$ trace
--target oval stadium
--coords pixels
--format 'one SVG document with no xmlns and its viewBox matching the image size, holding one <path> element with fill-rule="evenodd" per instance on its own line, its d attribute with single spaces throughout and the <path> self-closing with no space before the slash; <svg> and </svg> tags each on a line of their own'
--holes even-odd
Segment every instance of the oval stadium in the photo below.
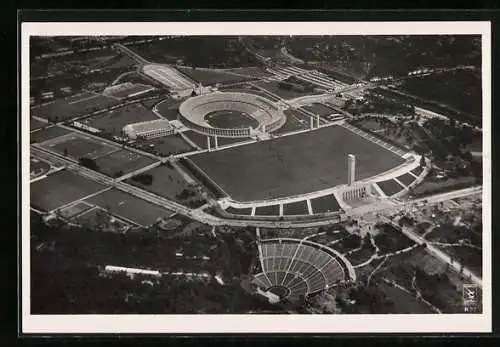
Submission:
<svg viewBox="0 0 500 347">
<path fill-rule="evenodd" d="M 356 277 L 355 271 L 349 261 L 333 249 L 311 241 L 285 238 L 263 240 L 259 246 L 261 272 L 254 276 L 252 282 L 256 287 L 257 293 L 267 297 L 272 302 L 278 302 L 284 300 L 297 300 L 322 291 L 348 281 L 355 281 Z"/>
<path fill-rule="evenodd" d="M 227 137 L 248 137 L 256 134 L 260 132 L 267 133 L 277 130 L 286 122 L 286 118 L 282 110 L 272 102 L 260 96 L 245 93 L 235 92 L 214 92 L 216 93 L 205 94 L 189 98 L 180 105 L 179 110 L 179 116 L 182 122 L 188 127 L 197 132 L 208 135 Z"/>
</svg>

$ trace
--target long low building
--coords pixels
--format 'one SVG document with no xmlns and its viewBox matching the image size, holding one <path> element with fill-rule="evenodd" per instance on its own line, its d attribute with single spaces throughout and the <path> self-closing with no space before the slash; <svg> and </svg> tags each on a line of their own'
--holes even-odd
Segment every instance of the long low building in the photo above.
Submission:
<svg viewBox="0 0 500 347">
<path fill-rule="evenodd" d="M 170 135 L 174 133 L 174 129 L 168 120 L 164 119 L 157 119 L 157 120 L 128 124 L 123 128 L 123 132 L 128 138 L 132 139 L 143 138 L 148 139 L 160 137 Z"/>
</svg>

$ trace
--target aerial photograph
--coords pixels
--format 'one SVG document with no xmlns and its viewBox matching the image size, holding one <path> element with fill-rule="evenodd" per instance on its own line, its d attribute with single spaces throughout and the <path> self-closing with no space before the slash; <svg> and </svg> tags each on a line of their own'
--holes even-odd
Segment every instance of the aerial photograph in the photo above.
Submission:
<svg viewBox="0 0 500 347">
<path fill-rule="evenodd" d="M 29 43 L 29 133 L 29 195 L 30 313 L 39 315 L 80 314 L 444 314 L 483 313 L 483 108 L 481 35 L 414 35 L 236 36 L 31 36 Z"/>
</svg>

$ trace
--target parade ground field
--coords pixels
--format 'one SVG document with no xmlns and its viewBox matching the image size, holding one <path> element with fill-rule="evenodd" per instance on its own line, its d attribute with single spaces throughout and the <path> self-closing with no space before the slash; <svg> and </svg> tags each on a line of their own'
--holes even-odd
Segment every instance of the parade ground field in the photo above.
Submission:
<svg viewBox="0 0 500 347">
<path fill-rule="evenodd" d="M 202 153 L 190 156 L 194 163 L 209 176 L 228 194 L 234 199 L 240 201 L 262 200 L 297 195 L 329 188 L 347 182 L 347 154 L 356 154 L 356 180 L 364 179 L 386 171 L 404 162 L 401 157 L 340 126 L 329 126 L 312 131 L 218 151 Z"/>
</svg>

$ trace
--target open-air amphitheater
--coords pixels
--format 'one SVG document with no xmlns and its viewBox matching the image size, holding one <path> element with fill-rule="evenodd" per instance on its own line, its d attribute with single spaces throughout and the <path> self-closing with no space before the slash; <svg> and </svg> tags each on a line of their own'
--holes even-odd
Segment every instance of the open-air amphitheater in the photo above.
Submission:
<svg viewBox="0 0 500 347">
<path fill-rule="evenodd" d="M 295 300 L 311 295 L 347 282 L 356 280 L 356 275 L 351 263 L 336 251 L 326 246 L 311 241 L 288 238 L 262 240 L 259 246 L 260 259 L 262 271 L 254 276 L 252 282 L 257 288 L 258 293 L 268 297 L 270 301 Z"/>
<path fill-rule="evenodd" d="M 281 109 L 270 101 L 262 97 L 251 94 L 235 92 L 217 92 L 193 97 L 188 99 L 179 106 L 179 115 L 181 120 L 185 125 L 194 130 L 205 135 L 229 137 L 247 137 L 255 135 L 259 132 L 264 133 L 269 133 L 278 129 L 286 122 L 286 117 Z M 245 114 L 249 116 L 257 121 L 258 126 L 254 128 L 250 127 L 240 128 L 224 128 L 211 126 L 205 119 L 206 115 L 219 110 L 236 111 Z"/>
</svg>

